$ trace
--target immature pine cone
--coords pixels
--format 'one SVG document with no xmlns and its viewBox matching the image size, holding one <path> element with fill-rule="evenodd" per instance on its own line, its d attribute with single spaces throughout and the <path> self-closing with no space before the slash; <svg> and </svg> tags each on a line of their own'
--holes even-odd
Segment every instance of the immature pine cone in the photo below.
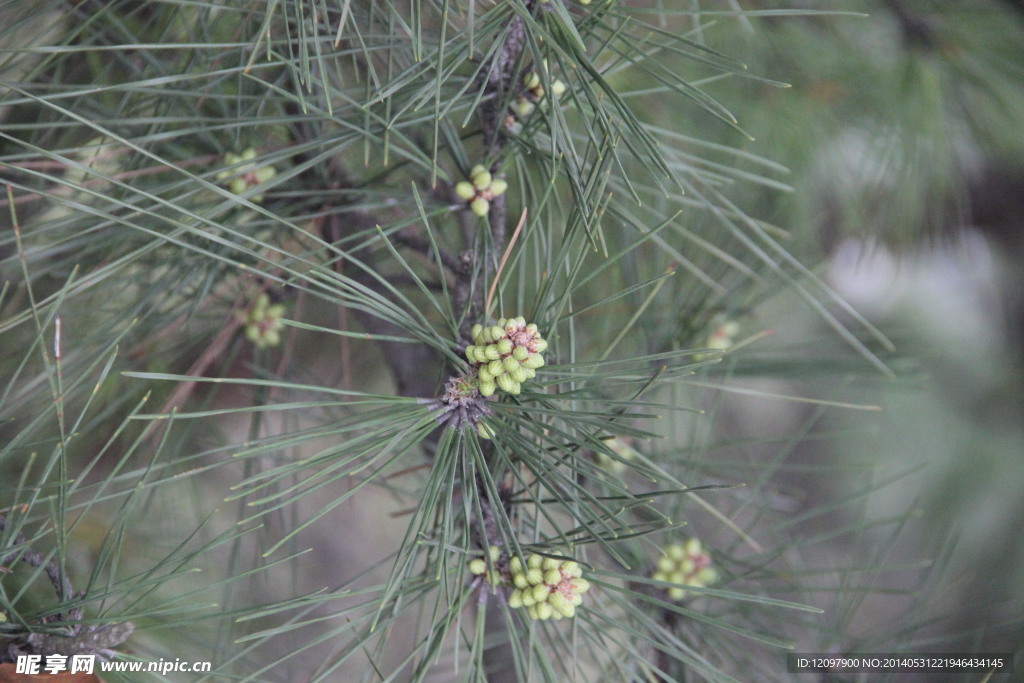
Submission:
<svg viewBox="0 0 1024 683">
<path fill-rule="evenodd" d="M 540 335 L 535 324 L 527 324 L 522 316 L 513 318 L 501 318 L 495 326 L 474 325 L 471 332 L 474 344 L 467 346 L 465 350 L 466 358 L 478 368 L 479 390 L 482 396 L 491 396 L 498 387 L 509 394 L 519 394 L 522 382 L 534 377 L 537 369 L 545 364 L 542 353 L 547 347 L 547 343 Z"/>
<path fill-rule="evenodd" d="M 672 544 L 663 549 L 665 553 L 657 562 L 657 567 L 652 576 L 653 579 L 669 583 L 705 587 L 715 582 L 718 573 L 711 565 L 711 555 L 703 549 L 699 539 L 691 538 L 680 544 Z M 680 600 L 686 596 L 686 590 L 680 587 L 672 587 L 667 590 L 671 600 Z"/>
<path fill-rule="evenodd" d="M 482 165 L 476 165 L 471 171 L 469 181 L 462 181 L 456 184 L 454 188 L 455 194 L 467 202 L 472 212 L 479 217 L 484 217 L 489 213 L 490 201 L 507 191 L 508 184 L 505 180 L 493 178 L 491 173 Z"/>
<path fill-rule="evenodd" d="M 582 594 L 591 588 L 589 582 L 581 577 L 583 572 L 576 561 L 563 561 L 530 553 L 526 558 L 526 566 L 516 557 L 511 558 L 509 565 L 512 581 L 515 588 L 510 595 L 508 604 L 512 608 L 526 608 L 531 619 L 571 618 L 575 615 L 576 607 L 582 603 Z"/>
</svg>

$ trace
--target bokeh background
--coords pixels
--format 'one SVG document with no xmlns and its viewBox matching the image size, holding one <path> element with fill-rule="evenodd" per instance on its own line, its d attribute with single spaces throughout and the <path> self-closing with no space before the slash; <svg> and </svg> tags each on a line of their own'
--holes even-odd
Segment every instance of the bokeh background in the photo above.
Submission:
<svg viewBox="0 0 1024 683">
<path fill-rule="evenodd" d="M 1024 358 L 1024 239 L 1024 146 L 1019 135 L 1024 92 L 1024 6 L 1018 2 L 895 1 L 803 3 L 805 7 L 864 11 L 869 17 L 773 19 L 758 23 L 758 33 L 768 40 L 741 40 L 742 29 L 726 43 L 763 72 L 792 84 L 792 90 L 730 91 L 726 100 L 744 110 L 742 125 L 756 140 L 745 145 L 788 166 L 791 193 L 750 198 L 753 215 L 766 216 L 822 250 L 822 272 L 836 291 L 889 335 L 904 358 L 893 365 L 901 378 L 863 388 L 862 398 L 885 408 L 882 413 L 848 416 L 864 430 L 825 456 L 820 447 L 808 447 L 799 459 L 809 465 L 828 457 L 869 464 L 879 488 L 864 500 L 869 515 L 883 521 L 910 504 L 916 511 L 895 542 L 884 532 L 868 533 L 853 558 L 885 551 L 900 569 L 879 573 L 874 580 L 911 595 L 872 595 L 859 608 L 855 629 L 881 650 L 910 638 L 925 648 L 1020 651 L 1024 550 L 1018 530 L 1024 527 L 1024 407 L 1021 381 Z M 801 475 L 788 481 L 809 497 L 840 499 L 863 489 L 861 477 L 824 477 L 809 484 Z M 797 315 L 790 325 L 779 325 L 766 343 L 789 347 L 823 343 L 815 320 Z M 735 423 L 742 432 L 745 425 L 799 419 L 792 411 L 760 415 L 761 409 L 739 401 Z M 906 631 L 908 613 L 920 615 L 921 629 Z M 910 566 L 923 559 L 933 564 L 920 572 Z M 770 302 L 762 310 L 770 311 L 788 302 Z"/>
</svg>

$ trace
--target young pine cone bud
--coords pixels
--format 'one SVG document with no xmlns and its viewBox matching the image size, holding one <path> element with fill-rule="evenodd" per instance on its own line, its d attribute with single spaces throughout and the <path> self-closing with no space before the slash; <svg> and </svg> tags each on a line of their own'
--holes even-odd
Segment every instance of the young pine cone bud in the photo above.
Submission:
<svg viewBox="0 0 1024 683">
<path fill-rule="evenodd" d="M 269 181 L 276 176 L 276 170 L 271 166 L 258 166 L 254 163 L 247 163 L 235 168 L 229 168 L 220 172 L 215 176 L 218 181 L 227 181 L 228 189 L 235 194 L 243 194 L 249 187 Z M 239 155 L 232 153 L 225 154 L 224 163 L 229 166 L 233 167 L 244 162 L 249 162 L 257 156 L 255 148 L 248 148 Z M 250 199 L 254 203 L 259 203 L 262 199 L 262 195 L 255 195 Z"/>
<path fill-rule="evenodd" d="M 525 568 L 516 556 L 509 561 L 509 570 L 514 589 L 509 596 L 509 606 L 514 609 L 525 608 L 530 618 L 540 620 L 568 618 L 575 616 L 576 609 L 582 602 L 582 594 L 591 588 L 589 582 L 582 578 L 582 571 L 577 562 L 569 560 L 563 561 L 534 554 L 526 556 L 527 563 Z"/>
<path fill-rule="evenodd" d="M 703 549 L 699 539 L 691 538 L 682 543 L 672 544 L 663 549 L 664 554 L 657 562 L 656 569 L 652 575 L 653 579 L 673 584 L 679 584 L 698 587 L 705 587 L 717 581 L 717 572 L 711 565 L 712 559 L 710 554 Z M 668 595 L 673 600 L 682 600 L 688 592 L 679 585 L 668 588 Z"/>
<path fill-rule="evenodd" d="M 284 326 L 282 319 L 284 308 L 284 304 L 271 304 L 268 295 L 264 293 L 260 293 L 247 310 L 235 311 L 236 320 L 243 325 L 246 338 L 258 348 L 280 345 L 280 332 Z"/>
<path fill-rule="evenodd" d="M 520 393 L 522 383 L 534 377 L 537 369 L 546 364 L 542 354 L 547 348 L 547 341 L 542 338 L 535 324 L 527 324 L 522 316 L 513 318 L 502 318 L 493 326 L 474 325 L 471 332 L 473 343 L 465 348 L 465 356 L 470 363 L 477 367 L 480 384 L 479 391 L 484 396 L 491 396 L 497 388 L 514 396 Z"/>
<path fill-rule="evenodd" d="M 463 200 L 471 211 L 479 217 L 484 217 L 489 213 L 490 203 L 494 198 L 503 194 L 509 186 L 505 180 L 494 178 L 491 173 L 482 165 L 476 165 L 471 170 L 469 179 L 456 183 L 453 189 L 456 196 Z"/>
</svg>

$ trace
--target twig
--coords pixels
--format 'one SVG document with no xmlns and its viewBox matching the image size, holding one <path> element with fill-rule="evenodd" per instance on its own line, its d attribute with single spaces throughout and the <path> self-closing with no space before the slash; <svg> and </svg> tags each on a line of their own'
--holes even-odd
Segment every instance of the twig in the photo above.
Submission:
<svg viewBox="0 0 1024 683">
<path fill-rule="evenodd" d="M 0 649 L 0 663 L 17 661 L 19 656 L 28 655 L 48 656 L 58 654 L 66 656 L 84 653 L 95 655 L 109 659 L 115 655 L 110 649 L 124 642 L 134 630 L 133 623 L 127 622 L 88 625 L 81 623 L 83 613 L 79 607 L 71 609 L 41 618 L 40 625 L 70 622 L 55 633 L 26 631 L 14 638 L 8 633 L 9 645 Z M 53 587 L 59 604 L 63 605 L 76 598 L 80 598 L 82 594 L 74 594 L 70 583 L 55 560 L 46 561 L 43 555 L 31 549 L 25 536 L 19 533 L 14 537 L 12 545 L 20 548 L 0 557 L 0 566 L 20 560 L 33 567 L 42 567 Z M 6 517 L 0 513 L 0 533 L 6 528 Z"/>
<path fill-rule="evenodd" d="M 499 165 L 497 160 L 505 146 L 504 123 L 506 111 L 502 108 L 511 90 L 519 81 L 517 71 L 526 41 L 526 34 L 522 19 L 515 15 L 505 33 L 503 43 L 488 71 L 484 95 L 479 112 L 484 144 L 488 157 L 493 160 L 491 171 L 496 171 Z M 499 610 L 488 610 L 484 626 L 486 638 L 491 644 L 484 650 L 484 664 L 488 681 L 498 683 L 516 680 L 515 655 L 512 640 L 518 636 L 510 632 L 509 625 Z M 491 202 L 488 218 L 492 243 L 497 250 L 505 243 L 506 223 L 506 199 L 504 193 Z M 497 266 L 493 282 L 485 301 L 484 310 L 488 315 L 499 277 L 526 218 L 525 209 L 518 225 Z M 497 535 L 496 525 L 490 512 L 490 506 L 497 504 L 507 505 L 507 501 L 490 501 L 484 493 L 487 489 L 481 485 L 481 504 L 491 520 L 482 520 L 487 536 Z M 524 3 L 531 13 L 535 12 L 537 3 L 528 0 Z M 482 539 L 485 551 L 491 544 L 490 538 Z"/>
<path fill-rule="evenodd" d="M 218 154 L 210 154 L 194 158 L 175 162 L 173 166 L 168 165 L 154 166 L 118 172 L 111 175 L 111 179 L 115 181 L 125 181 L 146 176 L 173 172 L 179 169 L 197 166 L 207 167 L 223 158 Z M 50 197 L 39 192 L 29 191 L 12 200 L 0 198 L 0 209 L 9 203 L 17 205 L 36 201 Z M 59 162 L 23 162 L 19 164 L 9 164 L 13 168 L 34 168 L 38 166 L 48 168 L 52 166 L 65 169 L 69 168 L 67 164 Z M 107 179 L 100 177 L 82 180 L 77 186 L 83 188 L 94 188 L 110 183 Z M 53 192 L 57 195 L 69 195 L 75 190 L 66 186 L 59 186 Z M 105 155 L 97 155 L 89 161 L 114 155 L 112 153 Z"/>
<path fill-rule="evenodd" d="M 382 341 L 383 355 L 391 370 L 400 395 L 419 397 L 435 396 L 443 374 L 439 355 L 427 345 Z M 354 212 L 344 217 L 344 222 L 335 214 L 328 216 L 321 222 L 320 231 L 325 242 L 332 244 L 341 240 L 348 230 L 359 230 L 379 224 L 374 218 L 363 212 Z M 394 324 L 356 308 L 355 313 L 361 324 L 369 333 L 385 336 L 402 336 L 404 331 Z M 347 277 L 384 295 L 388 295 L 376 280 L 362 269 L 352 273 L 344 273 Z M 340 274 L 344 268 L 344 259 L 336 259 L 331 266 Z"/>
<path fill-rule="evenodd" d="M 202 376 L 217 357 L 222 354 L 241 325 L 233 314 L 229 314 L 221 328 L 192 365 L 186 370 L 186 375 L 197 378 Z M 178 384 L 172 392 L 161 408 L 160 413 L 166 413 L 175 408 L 180 408 L 194 389 L 198 380 L 190 380 Z"/>
<path fill-rule="evenodd" d="M 53 586 L 59 602 L 64 603 L 72 598 L 72 588 L 69 581 L 64 577 L 59 566 L 55 560 L 46 561 L 41 554 L 31 549 L 25 536 L 19 533 L 14 539 L 12 545 L 23 547 L 0 557 L 0 565 L 7 565 L 19 559 L 34 567 L 42 566 L 50 581 Z M 0 533 L 6 528 L 6 519 L 5 515 L 0 515 Z M 65 615 L 56 615 L 55 620 L 65 620 Z M 78 620 L 81 616 L 72 616 L 68 619 Z"/>
<path fill-rule="evenodd" d="M 391 238 L 393 242 L 407 246 L 428 257 L 432 258 L 435 254 L 430 241 L 420 236 L 399 233 Z M 442 264 L 447 268 L 454 273 L 460 272 L 463 268 L 462 260 L 446 250 L 438 248 L 437 254 Z"/>
</svg>

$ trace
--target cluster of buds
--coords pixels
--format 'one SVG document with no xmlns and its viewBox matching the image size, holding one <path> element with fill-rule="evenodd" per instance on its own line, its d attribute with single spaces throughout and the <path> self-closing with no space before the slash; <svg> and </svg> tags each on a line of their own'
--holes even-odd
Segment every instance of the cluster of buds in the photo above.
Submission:
<svg viewBox="0 0 1024 683">
<path fill-rule="evenodd" d="M 604 441 L 605 445 L 609 447 L 621 460 L 612 457 L 603 452 L 597 452 L 596 455 L 597 464 L 607 471 L 617 475 L 621 475 L 626 471 L 628 466 L 622 461 L 633 461 L 638 452 L 627 442 L 628 437 L 614 437 Z"/>
<path fill-rule="evenodd" d="M 261 293 L 247 310 L 240 310 L 235 312 L 236 320 L 245 326 L 245 336 L 258 348 L 264 348 L 268 346 L 277 346 L 280 342 L 280 332 L 283 328 L 282 316 L 284 311 L 284 304 L 271 304 L 267 293 Z"/>
<path fill-rule="evenodd" d="M 513 104 L 514 111 L 518 116 L 523 117 L 529 116 L 535 109 L 536 105 L 542 101 L 546 94 L 538 72 L 534 71 L 524 75 L 523 83 L 526 89 L 526 93 L 516 98 Z M 551 83 L 551 92 L 556 98 L 564 94 L 566 87 L 565 83 L 558 79 L 554 79 Z"/>
<path fill-rule="evenodd" d="M 707 344 L 707 348 L 724 351 L 727 350 L 733 346 L 735 338 L 740 332 L 740 324 L 734 320 L 718 319 L 708 338 Z"/>
<path fill-rule="evenodd" d="M 459 181 L 454 188 L 455 194 L 460 198 L 466 201 L 472 212 L 479 217 L 484 217 L 489 213 L 490 201 L 504 193 L 507 189 L 508 185 L 505 180 L 494 178 L 490 172 L 482 165 L 476 165 L 471 170 L 469 181 Z"/>
<path fill-rule="evenodd" d="M 474 325 L 471 332 L 473 343 L 465 348 L 466 358 L 477 367 L 480 394 L 486 397 L 493 395 L 497 387 L 508 393 L 516 395 L 520 393 L 522 383 L 534 377 L 537 369 L 544 365 L 543 351 L 547 349 L 547 342 L 541 337 L 535 324 L 526 324 L 525 319 L 520 316 L 513 318 L 502 318 L 493 326 Z"/>
<path fill-rule="evenodd" d="M 276 170 L 271 166 L 258 166 L 253 163 L 248 163 L 237 168 L 230 168 L 220 172 L 215 178 L 219 181 L 228 180 L 228 187 L 233 194 L 240 194 L 246 191 L 249 187 L 266 182 L 276 176 Z M 224 163 L 230 167 L 250 161 L 256 157 L 256 149 L 248 148 L 239 155 L 232 153 L 225 154 Z M 252 196 L 253 203 L 259 203 L 262 199 L 262 195 Z"/>
<path fill-rule="evenodd" d="M 519 557 L 514 557 L 504 562 L 499 547 L 491 546 L 488 551 L 490 564 L 483 558 L 477 558 L 470 561 L 468 566 L 471 573 L 482 577 L 490 586 L 512 586 L 507 605 L 514 609 L 525 608 L 530 618 L 539 620 L 572 618 L 582 601 L 582 596 L 590 587 L 589 581 L 582 578 L 582 570 L 577 562 L 570 560 L 561 560 L 529 553 L 525 558 L 525 565 Z"/>
<path fill-rule="evenodd" d="M 653 580 L 698 587 L 705 587 L 715 582 L 717 578 L 717 572 L 711 565 L 712 559 L 710 554 L 703 549 L 699 539 L 691 538 L 682 543 L 669 545 L 664 550 L 664 555 L 657 561 L 656 570 L 652 575 Z M 686 595 L 686 589 L 675 586 L 668 589 L 668 595 L 673 600 L 682 600 Z"/>
<path fill-rule="evenodd" d="M 728 319 L 722 315 L 716 315 L 712 322 L 711 330 L 706 341 L 706 348 L 724 352 L 731 348 L 735 342 L 735 337 L 740 333 L 740 326 L 737 321 Z M 704 353 L 694 354 L 694 360 L 699 361 L 717 357 L 719 354 Z"/>
<path fill-rule="evenodd" d="M 514 589 L 509 596 L 508 604 L 512 608 L 525 608 L 530 618 L 539 620 L 571 618 L 575 615 L 576 608 L 582 603 L 582 594 L 590 588 L 589 582 L 581 577 L 582 571 L 577 562 L 531 554 L 526 557 L 525 567 L 518 557 L 513 557 L 509 562 L 509 571 Z"/>
<path fill-rule="evenodd" d="M 543 85 L 540 72 L 532 71 L 525 74 L 523 78 L 524 93 L 516 97 L 512 104 L 512 113 L 507 116 L 505 122 L 505 127 L 513 132 L 519 132 L 520 127 L 519 120 L 524 119 L 534 112 L 538 104 L 542 102 L 547 94 Z M 564 94 L 567 88 L 566 83 L 556 78 L 551 80 L 550 86 L 551 94 L 556 98 Z M 547 60 L 543 60 L 543 71 L 547 74 Z"/>
<path fill-rule="evenodd" d="M 516 113 L 521 117 L 529 116 L 534 110 L 536 105 L 542 101 L 546 94 L 539 71 L 532 71 L 524 75 L 523 82 L 526 92 L 515 100 L 513 107 Z M 566 84 L 557 78 L 551 81 L 551 92 L 556 98 L 561 96 L 566 90 Z M 547 65 L 545 60 L 543 69 L 547 71 Z"/>
</svg>

